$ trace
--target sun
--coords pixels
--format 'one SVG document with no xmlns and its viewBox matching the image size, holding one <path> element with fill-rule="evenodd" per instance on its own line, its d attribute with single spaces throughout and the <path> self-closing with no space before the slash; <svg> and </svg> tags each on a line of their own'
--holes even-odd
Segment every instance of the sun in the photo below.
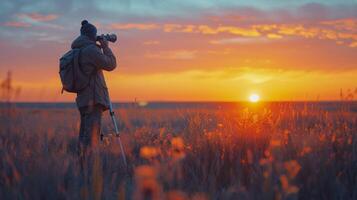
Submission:
<svg viewBox="0 0 357 200">
<path fill-rule="evenodd" d="M 249 101 L 253 103 L 255 103 L 259 101 L 260 100 L 260 96 L 257 94 L 251 94 L 249 97 Z"/>
</svg>

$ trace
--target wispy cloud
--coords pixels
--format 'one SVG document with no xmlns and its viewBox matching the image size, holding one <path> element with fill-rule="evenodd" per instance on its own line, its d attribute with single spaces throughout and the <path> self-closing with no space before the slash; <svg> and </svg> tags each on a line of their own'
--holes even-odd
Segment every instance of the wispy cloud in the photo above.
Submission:
<svg viewBox="0 0 357 200">
<path fill-rule="evenodd" d="M 238 27 L 220 27 L 215 29 L 205 26 L 201 29 L 203 34 L 217 34 L 222 32 L 227 33 L 234 35 L 239 35 L 245 37 L 253 37 L 264 36 L 270 39 L 280 39 L 284 37 L 300 37 L 309 39 L 313 38 L 317 39 L 332 40 L 336 42 L 343 40 L 348 46 L 353 47 L 353 43 L 357 42 L 356 23 L 355 21 L 350 19 L 346 20 L 343 19 L 334 21 L 326 22 L 321 22 L 326 26 L 320 26 L 319 23 L 310 25 L 289 23 L 281 24 L 259 24 L 251 25 L 250 28 L 243 29 Z M 247 40 L 240 38 L 234 38 L 229 40 L 225 39 L 215 43 L 237 43 L 259 41 L 265 41 L 263 40 Z"/>
<path fill-rule="evenodd" d="M 37 26 L 41 26 L 43 27 L 57 29 L 62 29 L 63 27 L 62 26 L 51 23 L 50 22 L 58 18 L 58 15 L 52 14 L 44 15 L 46 14 L 34 13 L 22 13 L 14 15 L 13 20 L 4 23 L 3 25 L 9 27 L 25 28 Z"/>
<path fill-rule="evenodd" d="M 54 20 L 58 18 L 58 15 L 52 14 L 48 14 L 32 13 L 21 13 L 23 14 L 18 14 L 18 17 L 21 19 L 37 22 L 46 22 Z"/>
<path fill-rule="evenodd" d="M 254 27 L 261 33 L 266 35 L 270 38 L 272 38 L 271 36 L 275 36 L 273 38 L 279 38 L 283 36 L 296 36 L 309 39 L 313 38 L 317 39 L 332 40 L 336 42 L 344 41 L 348 45 L 357 42 L 357 34 L 355 33 L 354 22 L 350 21 L 345 21 L 344 19 L 332 22 L 321 22 L 326 26 L 320 26 L 319 23 L 311 25 L 299 24 L 271 24 L 255 25 Z"/>
<path fill-rule="evenodd" d="M 260 36 L 260 33 L 255 30 L 255 29 L 239 27 L 237 26 L 219 26 L 213 27 L 215 26 L 206 25 L 176 24 L 164 24 L 163 26 L 163 30 L 164 32 L 183 33 L 199 33 L 203 34 L 212 35 L 224 33 L 229 33 L 234 35 L 238 35 L 250 37 L 255 37 Z"/>
<path fill-rule="evenodd" d="M 190 60 L 195 58 L 197 53 L 197 51 L 193 50 L 175 50 L 171 51 L 163 51 L 156 53 L 146 53 L 145 56 L 146 58 L 155 59 L 163 59 L 182 60 Z"/>
<path fill-rule="evenodd" d="M 245 38 L 247 37 L 236 37 L 232 38 L 225 38 L 221 39 L 213 40 L 210 41 L 210 44 L 224 45 L 229 44 L 247 44 L 256 43 L 269 42 L 269 40 L 267 38 L 263 37 Z"/>
<path fill-rule="evenodd" d="M 278 34 L 273 33 L 269 33 L 268 35 L 267 33 L 267 38 L 272 39 L 279 39 L 283 38 L 283 36 Z"/>
<path fill-rule="evenodd" d="M 331 26 L 335 28 L 340 30 L 355 31 L 357 30 L 357 18 L 346 18 L 344 19 L 330 20 L 326 21 L 322 21 L 321 24 Z"/>
<path fill-rule="evenodd" d="M 138 23 L 129 23 L 125 24 L 119 23 L 110 23 L 108 27 L 109 29 L 120 30 L 129 30 L 133 29 L 138 30 L 151 30 L 158 29 L 160 26 L 156 24 L 152 24 Z"/>
<path fill-rule="evenodd" d="M 215 35 L 224 35 L 226 38 L 211 40 L 211 43 L 222 44 L 257 42 L 265 42 L 266 40 L 261 38 L 266 38 L 270 40 L 275 40 L 285 38 L 289 38 L 297 37 L 309 39 L 316 39 L 331 40 L 338 44 L 343 44 L 347 46 L 354 47 L 353 43 L 357 42 L 357 19 L 351 18 L 342 19 L 327 20 L 305 23 L 290 22 L 278 23 L 246 23 L 243 25 L 226 25 L 223 23 L 219 25 L 209 24 L 201 24 L 197 23 L 195 24 L 182 22 L 180 23 L 129 23 L 125 24 L 119 23 L 115 23 L 109 24 L 109 29 L 120 30 L 162 31 L 166 33 L 183 33 L 192 34 Z M 227 35 L 238 36 L 240 38 L 227 39 Z M 226 16 L 220 16 L 225 20 Z M 257 38 L 255 39 L 243 39 L 245 38 Z"/>
<path fill-rule="evenodd" d="M 168 24 L 164 24 L 163 27 L 163 31 L 166 32 L 188 33 L 198 32 L 194 29 L 196 29 L 196 26 L 194 25 L 177 24 L 170 23 Z"/>
<path fill-rule="evenodd" d="M 15 21 L 8 21 L 10 22 L 6 22 L 2 25 L 9 27 L 24 28 L 31 27 L 31 24 L 30 23 Z"/>
</svg>

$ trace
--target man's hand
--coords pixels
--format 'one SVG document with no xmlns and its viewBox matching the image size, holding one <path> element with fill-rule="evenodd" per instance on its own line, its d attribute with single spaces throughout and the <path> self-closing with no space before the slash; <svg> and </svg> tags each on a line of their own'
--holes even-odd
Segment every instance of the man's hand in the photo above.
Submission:
<svg viewBox="0 0 357 200">
<path fill-rule="evenodd" d="M 107 48 L 109 44 L 108 45 L 108 41 L 104 36 L 104 34 L 101 35 L 102 39 L 100 40 L 99 41 L 99 42 L 102 48 Z"/>
</svg>

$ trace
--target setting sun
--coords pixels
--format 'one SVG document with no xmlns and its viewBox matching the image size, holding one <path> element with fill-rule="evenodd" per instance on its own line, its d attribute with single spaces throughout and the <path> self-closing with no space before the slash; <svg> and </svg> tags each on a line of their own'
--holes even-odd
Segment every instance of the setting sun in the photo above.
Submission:
<svg viewBox="0 0 357 200">
<path fill-rule="evenodd" d="M 260 100 L 260 96 L 257 94 L 251 94 L 249 97 L 249 101 L 254 103 L 259 101 Z"/>
</svg>

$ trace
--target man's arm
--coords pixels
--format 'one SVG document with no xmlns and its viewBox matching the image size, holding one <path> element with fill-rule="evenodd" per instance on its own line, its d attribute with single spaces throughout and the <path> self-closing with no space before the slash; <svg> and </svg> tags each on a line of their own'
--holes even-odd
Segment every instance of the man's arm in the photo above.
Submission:
<svg viewBox="0 0 357 200">
<path fill-rule="evenodd" d="M 108 41 L 100 41 L 103 52 L 100 48 L 96 47 L 91 56 L 95 66 L 99 69 L 102 69 L 107 71 L 111 71 L 115 69 L 116 67 L 116 58 L 109 47 L 108 46 Z"/>
</svg>

